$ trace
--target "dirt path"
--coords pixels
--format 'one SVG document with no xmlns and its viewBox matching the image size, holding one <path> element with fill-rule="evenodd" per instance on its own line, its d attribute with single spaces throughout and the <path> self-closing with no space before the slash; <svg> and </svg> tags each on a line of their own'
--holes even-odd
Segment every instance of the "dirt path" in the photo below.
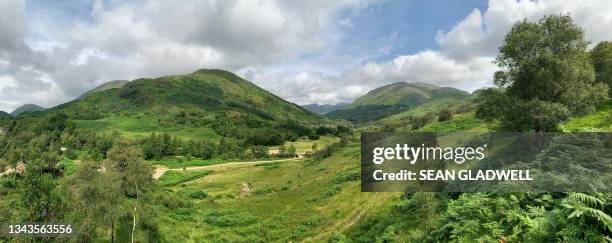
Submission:
<svg viewBox="0 0 612 243">
<path fill-rule="evenodd" d="M 235 162 L 216 164 L 212 165 L 200 166 L 192 166 L 183 168 L 179 168 L 171 169 L 164 166 L 156 165 L 154 169 L 153 178 L 157 180 L 167 171 L 184 171 L 201 170 L 218 168 L 222 168 L 226 167 L 244 165 L 257 164 L 261 164 L 279 162 L 294 161 L 303 159 L 301 156 L 297 158 L 274 160 L 247 161 L 241 162 Z"/>
<path fill-rule="evenodd" d="M 369 208 L 360 208 L 362 209 L 357 209 L 352 212 L 347 218 L 341 221 L 337 222 L 330 226 L 325 228 L 321 232 L 314 236 L 306 238 L 299 242 L 315 242 L 319 241 L 324 237 L 328 235 L 333 232 L 341 232 L 349 228 L 361 219 L 362 216 L 367 212 Z"/>
<path fill-rule="evenodd" d="M 352 226 L 359 221 L 366 212 L 380 204 L 374 203 L 362 208 L 358 208 L 354 210 L 343 220 L 337 222 L 327 227 L 320 231 L 317 235 L 303 239 L 303 240 L 299 242 L 317 242 L 330 234 L 334 232 L 342 232 L 346 230 Z M 378 197 L 376 198 L 371 198 L 370 200 L 380 199 L 379 201 L 384 201 L 382 197 Z"/>
</svg>

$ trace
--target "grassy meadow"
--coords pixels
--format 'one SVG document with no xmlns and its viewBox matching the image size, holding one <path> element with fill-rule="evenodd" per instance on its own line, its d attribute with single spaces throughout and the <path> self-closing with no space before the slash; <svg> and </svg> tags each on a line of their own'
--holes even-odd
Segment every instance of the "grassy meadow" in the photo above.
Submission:
<svg viewBox="0 0 612 243">
<path fill-rule="evenodd" d="M 165 179 L 165 174 L 160 180 L 159 186 L 163 188 L 160 196 L 172 197 L 179 201 L 185 201 L 174 206 L 157 205 L 159 210 L 160 230 L 167 240 L 177 240 L 185 242 L 258 242 L 280 241 L 284 242 L 304 240 L 323 241 L 334 237 L 335 233 L 349 228 L 368 210 L 389 203 L 388 199 L 399 197 L 397 193 L 361 193 L 359 184 L 360 144 L 354 142 L 328 158 L 317 162 L 305 160 L 278 162 L 271 164 L 250 165 L 213 168 L 211 173 L 201 177 L 195 176 L 190 180 L 184 180 L 177 184 L 169 183 L 170 178 L 189 178 L 194 172 L 174 172 Z M 249 192 L 241 192 L 245 183 L 249 184 Z"/>
</svg>

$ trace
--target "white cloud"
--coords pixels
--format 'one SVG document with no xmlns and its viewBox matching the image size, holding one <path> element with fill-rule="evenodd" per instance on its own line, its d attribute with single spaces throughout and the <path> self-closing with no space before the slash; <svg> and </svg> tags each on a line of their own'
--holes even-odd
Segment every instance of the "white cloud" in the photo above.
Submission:
<svg viewBox="0 0 612 243">
<path fill-rule="evenodd" d="M 218 68 L 236 70 L 251 66 L 266 66 L 299 55 L 317 52 L 328 46 L 335 34 L 323 34 L 329 27 L 340 23 L 339 12 L 358 10 L 370 4 L 371 0 L 321 0 L 304 2 L 300 1 L 268 0 L 245 1 L 231 0 L 186 0 L 179 3 L 172 1 L 135 0 L 130 2 L 111 0 L 96 0 L 90 18 L 76 18 L 79 22 L 69 24 L 48 22 L 50 18 L 38 17 L 34 20 L 47 22 L 27 22 L 24 0 L 0 1 L 0 56 L 1 61 L 8 64 L 0 66 L 0 72 L 9 76 L 15 81 L 15 85 L 0 85 L 0 100 L 7 101 L 0 104 L 0 110 L 10 110 L 23 103 L 35 103 L 45 106 L 52 106 L 78 96 L 83 92 L 103 82 L 118 79 L 130 79 L 191 72 L 201 68 Z"/>
<path fill-rule="evenodd" d="M 492 86 L 492 77 L 496 67 L 493 62 L 503 41 L 504 36 L 516 21 L 527 19 L 531 21 L 537 21 L 545 15 L 564 13 L 572 16 L 575 22 L 585 30 L 587 39 L 591 40 L 593 45 L 600 41 L 612 39 L 612 32 L 608 30 L 612 24 L 612 1 L 600 0 L 585 1 L 557 0 L 542 1 L 490 0 L 485 12 L 475 9 L 467 16 L 447 32 L 440 31 L 434 40 L 440 46 L 438 51 L 426 50 L 410 55 L 400 55 L 387 62 L 370 62 L 349 70 L 342 76 L 332 79 L 341 87 L 349 83 L 366 87 L 361 93 L 356 93 L 346 98 L 353 99 L 364 94 L 369 90 L 383 85 L 401 81 L 410 82 L 420 82 L 453 87 L 469 91 L 488 86 Z"/>
<path fill-rule="evenodd" d="M 570 14 L 577 25 L 581 26 L 585 31 L 587 39 L 591 40 L 593 44 L 605 40 L 612 40 L 612 34 L 609 30 L 612 25 L 612 1 L 602 0 L 579 1 L 565 0 L 531 1 L 501 0 L 490 0 L 486 11 L 482 14 L 479 10 L 475 10 L 462 21 L 447 32 L 440 32 L 436 38 L 442 53 L 459 60 L 485 56 L 492 57 L 497 55 L 498 48 L 502 43 L 504 35 L 509 31 L 514 23 L 522 20 L 537 21 L 546 15 L 557 14 Z"/>
<path fill-rule="evenodd" d="M 7 78 L 0 79 L 0 110 L 10 110 L 23 103 L 35 103 L 45 106 L 52 106 L 78 96 L 84 91 L 109 80 L 149 77 L 190 72 L 200 68 L 220 68 L 238 72 L 246 78 L 284 98 L 297 103 L 331 103 L 348 102 L 376 87 L 399 81 L 422 82 L 470 90 L 489 85 L 496 67 L 492 63 L 505 34 L 514 22 L 525 18 L 534 21 L 547 14 L 570 13 L 594 43 L 612 38 L 612 1 L 601 0 L 579 1 L 559 0 L 537 1 L 490 0 L 487 10 L 474 10 L 448 31 L 440 31 L 434 40 L 440 48 L 436 50 L 422 50 L 416 53 L 398 54 L 389 60 L 369 60 L 365 57 L 337 55 L 332 51 L 339 43 L 343 28 L 356 29 L 347 12 L 357 13 L 377 0 L 325 0 L 303 1 L 268 0 L 241 1 L 235 0 L 201 0 L 170 1 L 136 0 L 130 2 L 115 0 L 97 1 L 88 18 L 81 18 L 77 23 L 55 23 L 44 17 L 36 18 L 33 24 L 26 17 L 24 0 L 0 1 L 0 75 Z M 375 47 L 387 56 L 394 48 L 388 46 Z M 407 33 L 389 33 L 390 37 Z M 314 54 L 318 57 L 301 58 Z"/>
</svg>

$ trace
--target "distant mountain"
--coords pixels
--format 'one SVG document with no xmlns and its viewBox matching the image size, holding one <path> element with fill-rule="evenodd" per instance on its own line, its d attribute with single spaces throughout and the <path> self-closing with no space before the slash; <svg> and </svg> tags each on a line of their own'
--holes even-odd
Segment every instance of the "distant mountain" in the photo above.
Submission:
<svg viewBox="0 0 612 243">
<path fill-rule="evenodd" d="M 25 112 L 30 112 L 43 111 L 46 109 L 44 108 L 34 104 L 26 104 L 22 106 L 14 110 L 14 111 L 10 113 L 11 115 L 16 117 Z"/>
<path fill-rule="evenodd" d="M 5 118 L 11 118 L 11 115 L 9 113 L 2 111 L 0 111 L 0 119 Z"/>
<path fill-rule="evenodd" d="M 445 98 L 446 99 L 461 100 L 467 97 L 470 93 L 453 88 L 447 87 L 440 87 L 435 85 L 419 83 L 411 83 L 399 82 L 380 87 L 369 92 L 365 95 L 357 99 L 349 105 L 341 109 L 330 112 L 326 116 L 336 119 L 344 119 L 357 122 L 372 121 L 413 109 L 429 101 Z"/>
<path fill-rule="evenodd" d="M 78 99 L 81 100 L 83 99 L 90 94 L 103 91 L 117 88 L 121 88 L 125 86 L 130 81 L 122 80 L 114 80 L 116 81 L 111 81 L 103 84 L 93 89 L 88 91 L 80 96 Z"/>
<path fill-rule="evenodd" d="M 312 104 L 302 105 L 302 107 L 313 112 L 320 114 L 325 114 L 336 110 L 341 109 L 349 105 L 348 103 L 341 103 L 337 104 L 325 104 L 321 105 L 317 104 Z"/>
</svg>

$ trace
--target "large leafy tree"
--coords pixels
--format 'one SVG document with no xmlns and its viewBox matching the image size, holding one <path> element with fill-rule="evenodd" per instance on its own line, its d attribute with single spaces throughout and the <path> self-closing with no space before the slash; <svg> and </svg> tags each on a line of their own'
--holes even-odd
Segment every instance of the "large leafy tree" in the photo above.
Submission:
<svg viewBox="0 0 612 243">
<path fill-rule="evenodd" d="M 584 36 L 584 31 L 574 23 L 569 15 L 551 15 L 543 18 L 536 23 L 525 20 L 516 23 L 505 37 L 496 61 L 501 70 L 495 73 L 494 81 L 497 86 L 504 89 L 491 90 L 483 97 L 484 101 L 477 112 L 478 116 L 490 120 L 499 120 L 502 126 L 507 129 L 520 131 L 525 130 L 548 131 L 556 129 L 557 125 L 571 116 L 592 111 L 598 103 L 607 98 L 607 85 L 595 81 L 595 73 L 586 49 L 588 44 Z"/>
<path fill-rule="evenodd" d="M 595 70 L 596 78 L 596 82 L 607 83 L 610 92 L 612 92 L 612 41 L 604 41 L 599 43 L 592 49 L 591 54 L 591 59 L 593 66 Z"/>
</svg>

